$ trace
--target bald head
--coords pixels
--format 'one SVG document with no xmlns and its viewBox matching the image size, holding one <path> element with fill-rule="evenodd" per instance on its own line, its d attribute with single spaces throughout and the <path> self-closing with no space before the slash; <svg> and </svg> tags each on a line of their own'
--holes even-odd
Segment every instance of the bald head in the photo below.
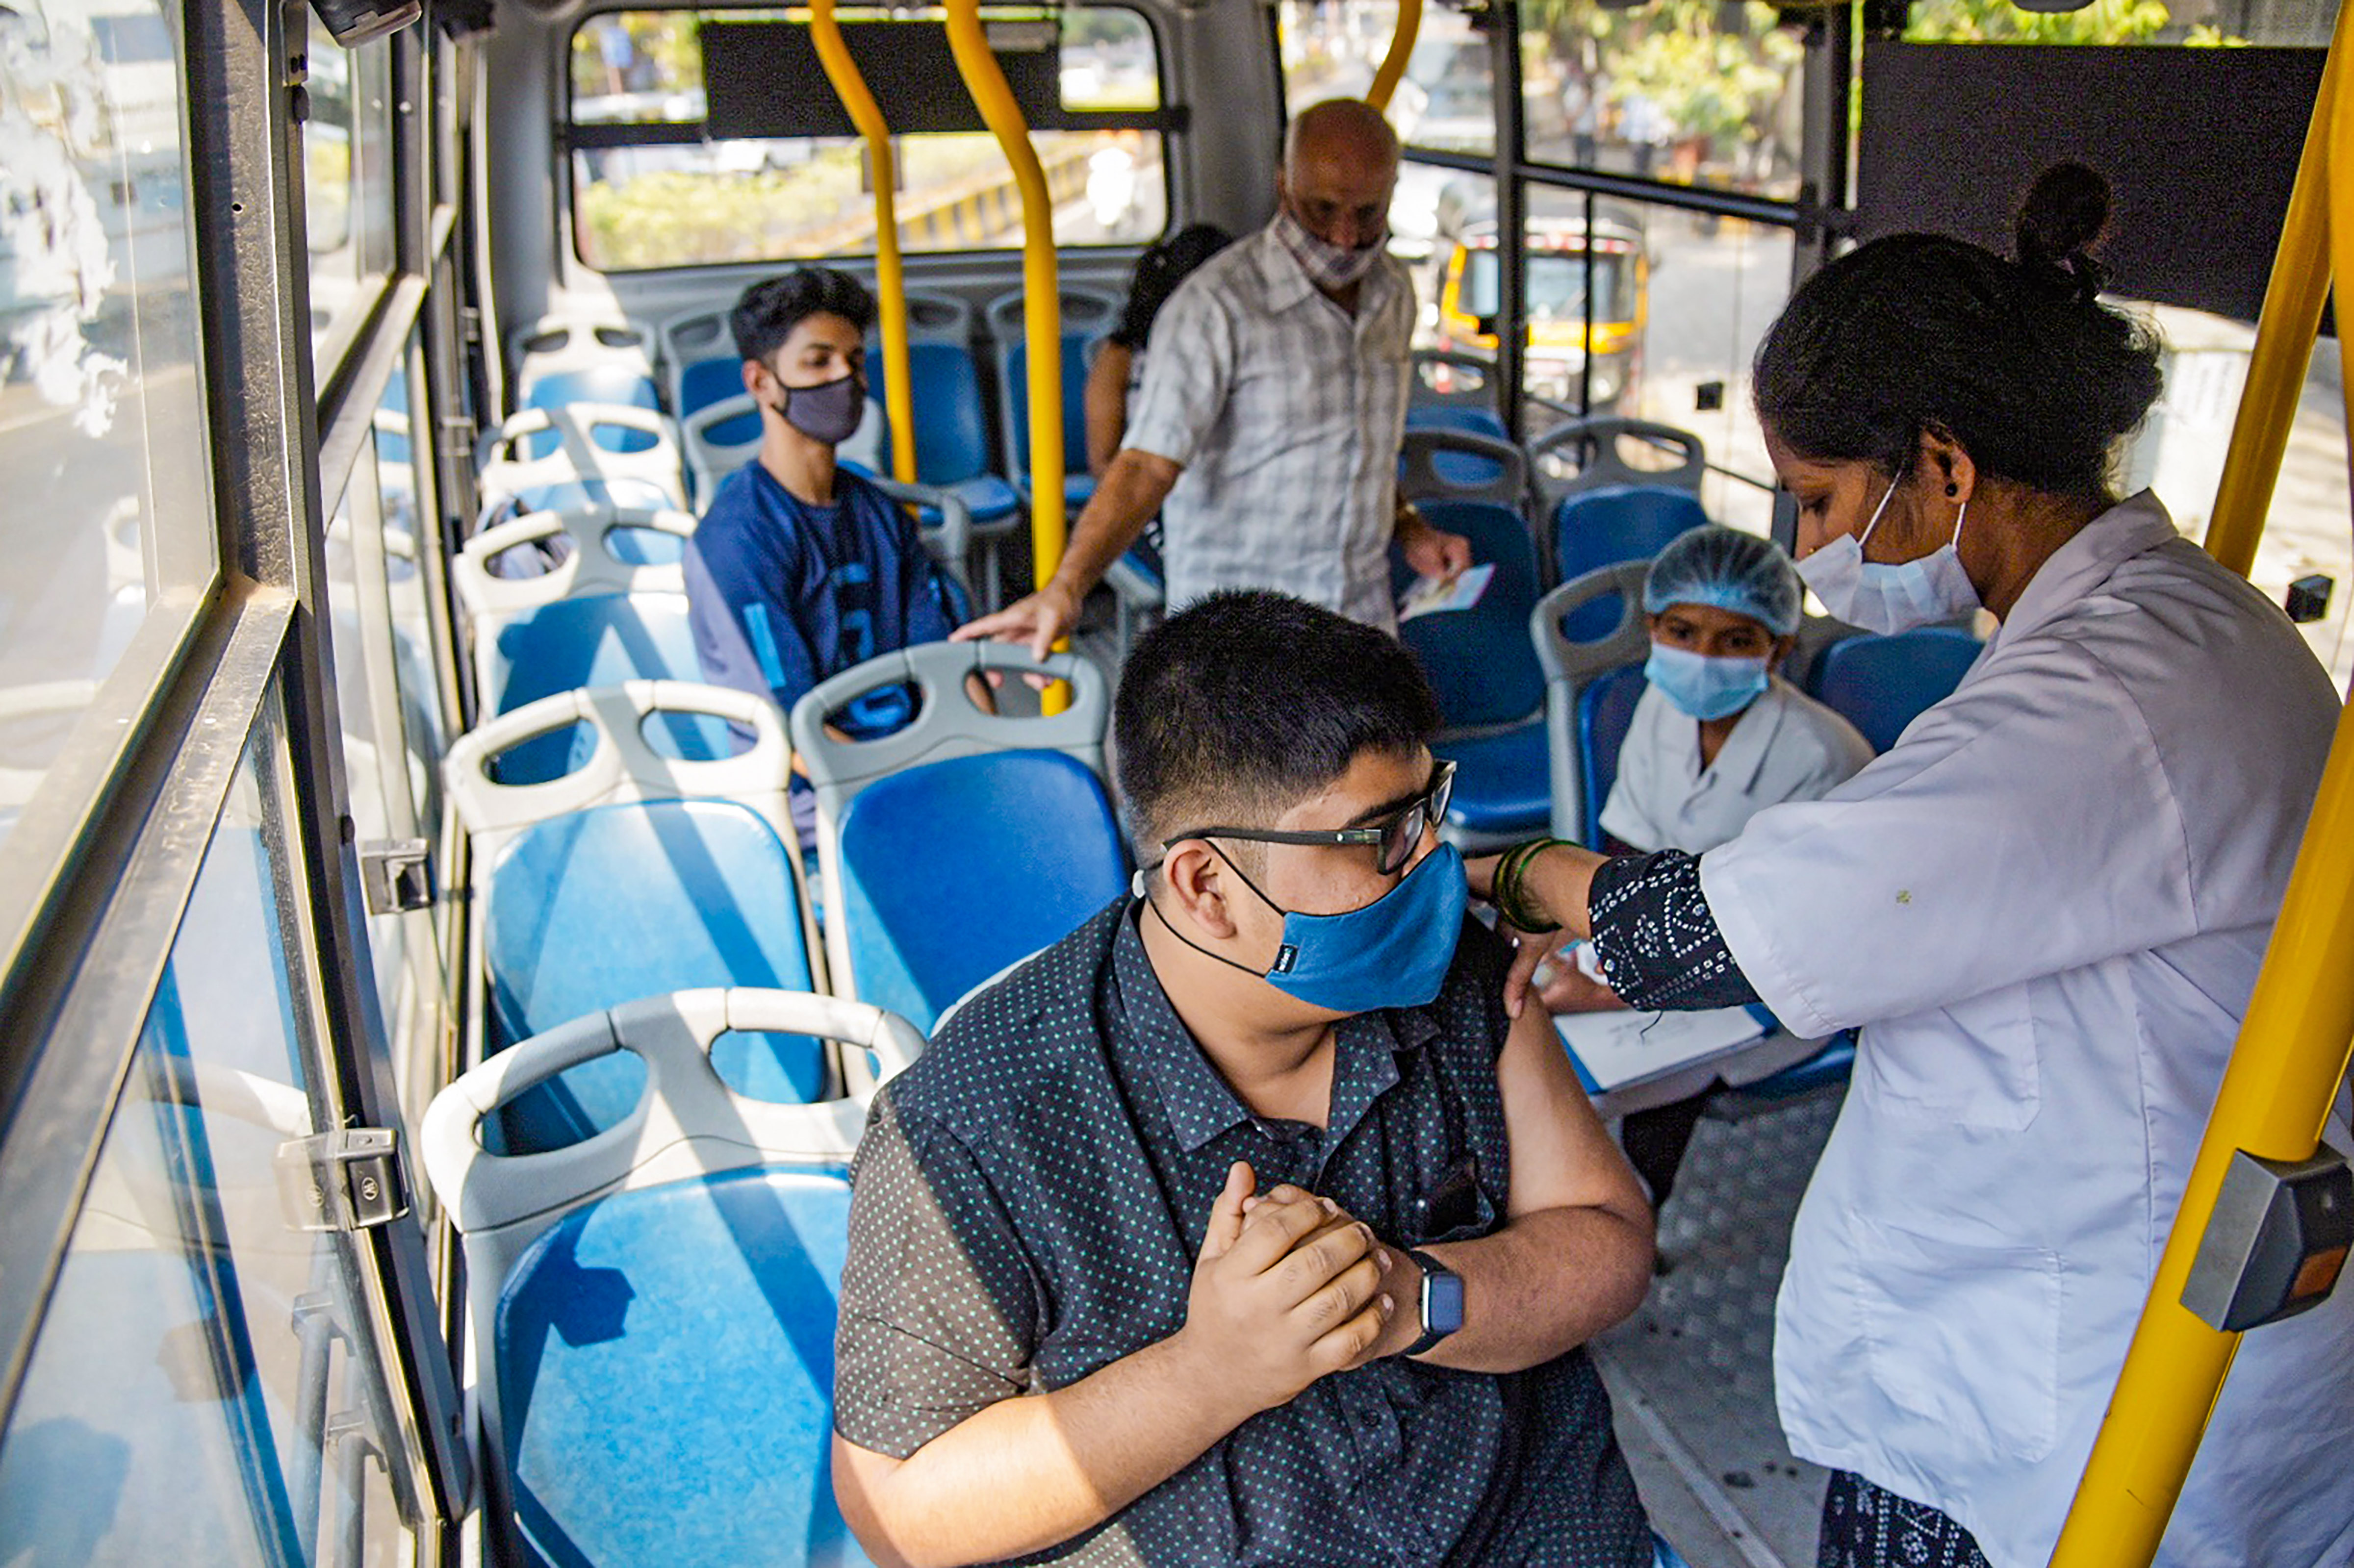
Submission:
<svg viewBox="0 0 2354 1568">
<path fill-rule="evenodd" d="M 1335 99 L 1319 102 L 1295 115 L 1287 131 L 1284 159 L 1286 174 L 1296 182 L 1305 162 L 1337 160 L 1368 175 L 1394 174 L 1400 159 L 1400 141 L 1380 111 L 1361 99 Z"/>
<path fill-rule="evenodd" d="M 1360 100 L 1331 100 L 1313 105 L 1295 117 L 1288 129 L 1278 192 L 1296 219 L 1319 238 L 1347 249 L 1366 249 L 1382 243 L 1400 160 L 1399 140 L 1378 111 Z"/>
</svg>

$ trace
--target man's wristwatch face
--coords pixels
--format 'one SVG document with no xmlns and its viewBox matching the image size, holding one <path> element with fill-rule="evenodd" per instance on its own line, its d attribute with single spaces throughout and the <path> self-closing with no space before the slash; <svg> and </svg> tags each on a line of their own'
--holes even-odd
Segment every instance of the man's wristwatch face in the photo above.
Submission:
<svg viewBox="0 0 2354 1568">
<path fill-rule="evenodd" d="M 1405 1354 L 1419 1354 L 1462 1328 L 1464 1320 L 1464 1286 L 1460 1277 L 1433 1257 L 1417 1251 L 1409 1254 L 1423 1271 L 1419 1305 L 1421 1336 Z"/>
</svg>

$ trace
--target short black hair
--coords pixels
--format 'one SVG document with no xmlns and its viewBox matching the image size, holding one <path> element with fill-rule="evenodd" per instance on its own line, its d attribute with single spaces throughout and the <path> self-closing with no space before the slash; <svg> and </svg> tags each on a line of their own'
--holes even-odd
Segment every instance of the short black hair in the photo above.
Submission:
<svg viewBox="0 0 2354 1568">
<path fill-rule="evenodd" d="M 2015 261 L 1958 238 L 1908 233 L 1876 239 L 1833 261 L 1801 286 L 1759 344 L 1752 372 L 1755 404 L 1763 425 L 1799 456 L 1819 461 L 1867 461 L 1893 477 L 1911 471 L 1924 433 L 1939 429 L 1961 446 L 1983 472 L 2059 495 L 2112 501 L 2108 468 L 2115 442 L 2138 426 L 2162 389 L 2158 342 L 2146 327 L 2097 300 L 2103 274 L 2088 254 L 2106 225 L 2111 200 L 2105 180 L 2084 164 L 2059 164 L 2039 178 L 2017 217 Z"/>
<path fill-rule="evenodd" d="M 1140 864 L 1158 863 L 1162 839 L 1204 826 L 1265 826 L 1299 800 L 1334 782 L 1366 750 L 1402 756 L 1426 743 L 1442 723 L 1437 698 L 1413 654 L 1390 635 L 1286 595 L 1259 589 L 1216 592 L 1172 616 L 1138 641 L 1124 668 L 1113 717 L 1117 774 L 1129 831 Z"/>
<path fill-rule="evenodd" d="M 872 327 L 876 314 L 874 296 L 857 279 L 845 272 L 824 267 L 804 267 L 749 287 L 730 313 L 729 325 L 740 357 L 765 364 L 801 322 L 813 314 L 831 313 L 848 321 L 863 334 Z"/>
<path fill-rule="evenodd" d="M 1144 349 L 1160 310 L 1187 276 L 1232 242 L 1233 236 L 1216 225 L 1197 222 L 1146 249 L 1138 260 L 1119 324 L 1108 335 L 1110 341 L 1132 351 Z"/>
</svg>

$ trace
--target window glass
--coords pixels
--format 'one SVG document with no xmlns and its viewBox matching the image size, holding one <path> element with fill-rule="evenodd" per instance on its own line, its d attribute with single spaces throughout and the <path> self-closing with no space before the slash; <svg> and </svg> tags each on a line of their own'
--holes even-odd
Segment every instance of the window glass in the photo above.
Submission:
<svg viewBox="0 0 2354 1568">
<path fill-rule="evenodd" d="M 572 156 L 575 238 L 583 261 L 608 270 L 873 253 L 875 235 L 870 171 L 857 137 L 810 136 L 577 147 Z M 705 110 L 698 29 L 705 14 L 689 11 L 629 11 L 593 16 L 572 34 L 572 119 L 575 126 L 700 125 Z M 1055 205 L 1054 229 L 1058 246 L 1137 243 L 1156 238 L 1166 227 L 1167 185 L 1160 132 L 1135 128 L 1034 131 L 1033 137 Z M 986 132 L 895 136 L 900 244 L 909 253 L 1010 247 L 1022 242 L 1020 201 L 1002 150 Z M 1152 111 L 1160 107 L 1159 69 L 1150 26 L 1137 12 L 1092 7 L 1063 13 L 1059 72 L 1063 108 L 1077 111 Z M 729 11 L 726 19 L 761 19 L 777 14 Z M 931 20 L 940 13 L 920 10 L 895 15 Z"/>
<path fill-rule="evenodd" d="M 414 532 L 395 525 L 377 478 L 385 461 L 359 463 L 326 531 L 326 552 L 335 682 L 352 821 L 358 842 L 434 838 L 437 821 L 441 737 Z M 396 1056 L 396 1077 L 408 1084 L 408 1054 L 438 1040 L 445 986 L 431 910 L 370 915 L 367 933 L 378 1000 Z M 374 444 L 394 444 L 379 432 Z"/>
<path fill-rule="evenodd" d="M 1589 0 L 1540 0 L 1522 7 L 1523 115 L 1532 160 L 1789 199 L 1797 194 L 1803 48 L 1795 31 L 1776 26 L 1776 10 L 1760 0 L 1660 0 L 1631 8 Z"/>
<path fill-rule="evenodd" d="M 303 125 L 305 207 L 313 354 L 345 344 L 368 303 L 367 283 L 388 270 L 393 249 L 394 197 L 388 38 L 349 51 L 314 26 L 309 46 L 309 114 Z"/>
<path fill-rule="evenodd" d="M 1764 534 L 1771 524 L 1773 476 L 1749 397 L 1749 370 L 1756 345 L 1787 301 L 1793 258 L 1792 234 L 1776 227 L 1599 197 L 1592 200 L 1594 301 L 1590 320 L 1546 302 L 1582 302 L 1586 203 L 1582 194 L 1532 189 L 1528 230 L 1530 339 L 1525 368 L 1532 436 L 1583 408 L 1670 425 L 1700 436 L 1714 471 L 1703 480 L 1702 498 L 1712 518 Z"/>
<path fill-rule="evenodd" d="M 2299 627 L 2342 691 L 2354 674 L 2354 640 L 2348 636 L 2354 602 L 2354 536 L 2348 528 L 2349 501 L 2341 341 L 2325 337 L 2317 344 L 2250 578 L 2275 604 L 2285 603 L 2291 583 L 2317 577 L 2327 579 L 2326 612 Z M 2173 307 L 2126 303 L 2153 323 L 2164 344 L 2164 393 L 2139 430 L 2126 440 L 2116 468 L 2122 493 L 2152 488 L 2188 537 L 2205 540 L 2255 336 L 2253 326 L 2217 315 Z"/>
<path fill-rule="evenodd" d="M 390 1562 L 406 1552 L 383 1457 L 401 1454 L 369 1351 L 372 1336 L 341 1237 L 294 1228 L 281 1195 L 281 1148 L 327 1120 L 309 1075 L 277 899 L 289 876 L 272 824 L 285 820 L 274 770 L 281 742 L 267 719 L 252 738 L 215 832 L 116 1107 L 0 1451 L 0 1517 L 11 1545 L 42 1563 L 302 1563 L 319 1561 L 322 1540 L 358 1543 L 353 1561 Z"/>
<path fill-rule="evenodd" d="M 0 573 L 0 841 L 5 841 L 160 592 L 207 581 L 214 558 L 182 159 L 179 70 L 169 13 L 151 0 L 106 0 L 101 6 L 20 0 L 0 12 L 0 532 L 7 565 Z"/>
<path fill-rule="evenodd" d="M 2256 5 L 2239 0 L 2094 0 L 2079 10 L 2052 13 L 2022 10 L 2005 0 L 1914 0 L 1907 16 L 1903 38 L 1916 43 L 2143 44 L 2203 46 L 2258 45 L 2325 48 L 2329 42 L 2336 7 L 2309 1 Z"/>
</svg>

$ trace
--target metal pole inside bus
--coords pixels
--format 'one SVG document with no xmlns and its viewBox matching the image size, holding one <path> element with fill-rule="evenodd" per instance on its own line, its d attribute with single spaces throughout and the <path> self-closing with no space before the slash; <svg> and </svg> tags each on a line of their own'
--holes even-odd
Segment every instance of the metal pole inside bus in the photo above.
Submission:
<svg viewBox="0 0 2354 1568">
<path fill-rule="evenodd" d="M 1023 274 L 1034 581 L 1044 584 L 1057 567 L 1066 544 L 1066 471 L 1057 261 L 1054 242 L 1052 203 L 1024 117 L 988 43 L 976 0 L 947 0 L 947 29 L 954 58 L 970 94 L 1012 167 L 1022 199 L 1023 229 Z M 1060 712 L 1069 695 L 1059 681 L 1046 692 L 1046 712 Z"/>
<path fill-rule="evenodd" d="M 2328 126 L 2349 49 L 2347 9 L 2342 9 L 2336 40 L 2329 52 L 2261 313 L 2259 329 L 2207 535 L 2206 546 L 2217 560 L 2245 577 L 2253 567 L 2332 281 Z M 2354 211 L 2338 201 L 2338 228 L 2354 224 Z M 2348 276 L 2342 260 L 2337 275 Z"/>
<path fill-rule="evenodd" d="M 2215 1328 L 2181 1304 L 2186 1284 L 2237 1150 L 2268 1161 L 2310 1159 L 2354 1048 L 2354 705 L 2341 715 L 2327 765 L 2264 962 L 2165 1251 L 2052 1562 L 2052 1568 L 2146 1568 L 2155 1556 L 2241 1336 Z M 2219 558 L 2243 571 L 2253 557 L 2315 334 L 2332 257 L 2339 278 L 2354 278 L 2354 82 L 2345 64 L 2354 46 L 2354 0 L 2341 9 L 2265 309 L 2224 482 L 2231 511 L 2220 500 L 2210 544 Z"/>
<path fill-rule="evenodd" d="M 1404 73 L 1416 38 L 1422 10 L 1422 0 L 1398 0 L 1397 16 L 1393 37 L 1387 53 L 1365 95 L 1365 101 L 1376 109 L 1385 111 Z"/>
<path fill-rule="evenodd" d="M 876 228 L 876 282 L 885 376 L 885 410 L 891 436 L 893 475 L 902 484 L 917 481 L 907 309 L 896 214 L 896 166 L 886 122 L 843 37 L 832 0 L 811 0 L 811 30 L 822 67 L 842 104 L 864 139 L 873 181 Z"/>
</svg>

